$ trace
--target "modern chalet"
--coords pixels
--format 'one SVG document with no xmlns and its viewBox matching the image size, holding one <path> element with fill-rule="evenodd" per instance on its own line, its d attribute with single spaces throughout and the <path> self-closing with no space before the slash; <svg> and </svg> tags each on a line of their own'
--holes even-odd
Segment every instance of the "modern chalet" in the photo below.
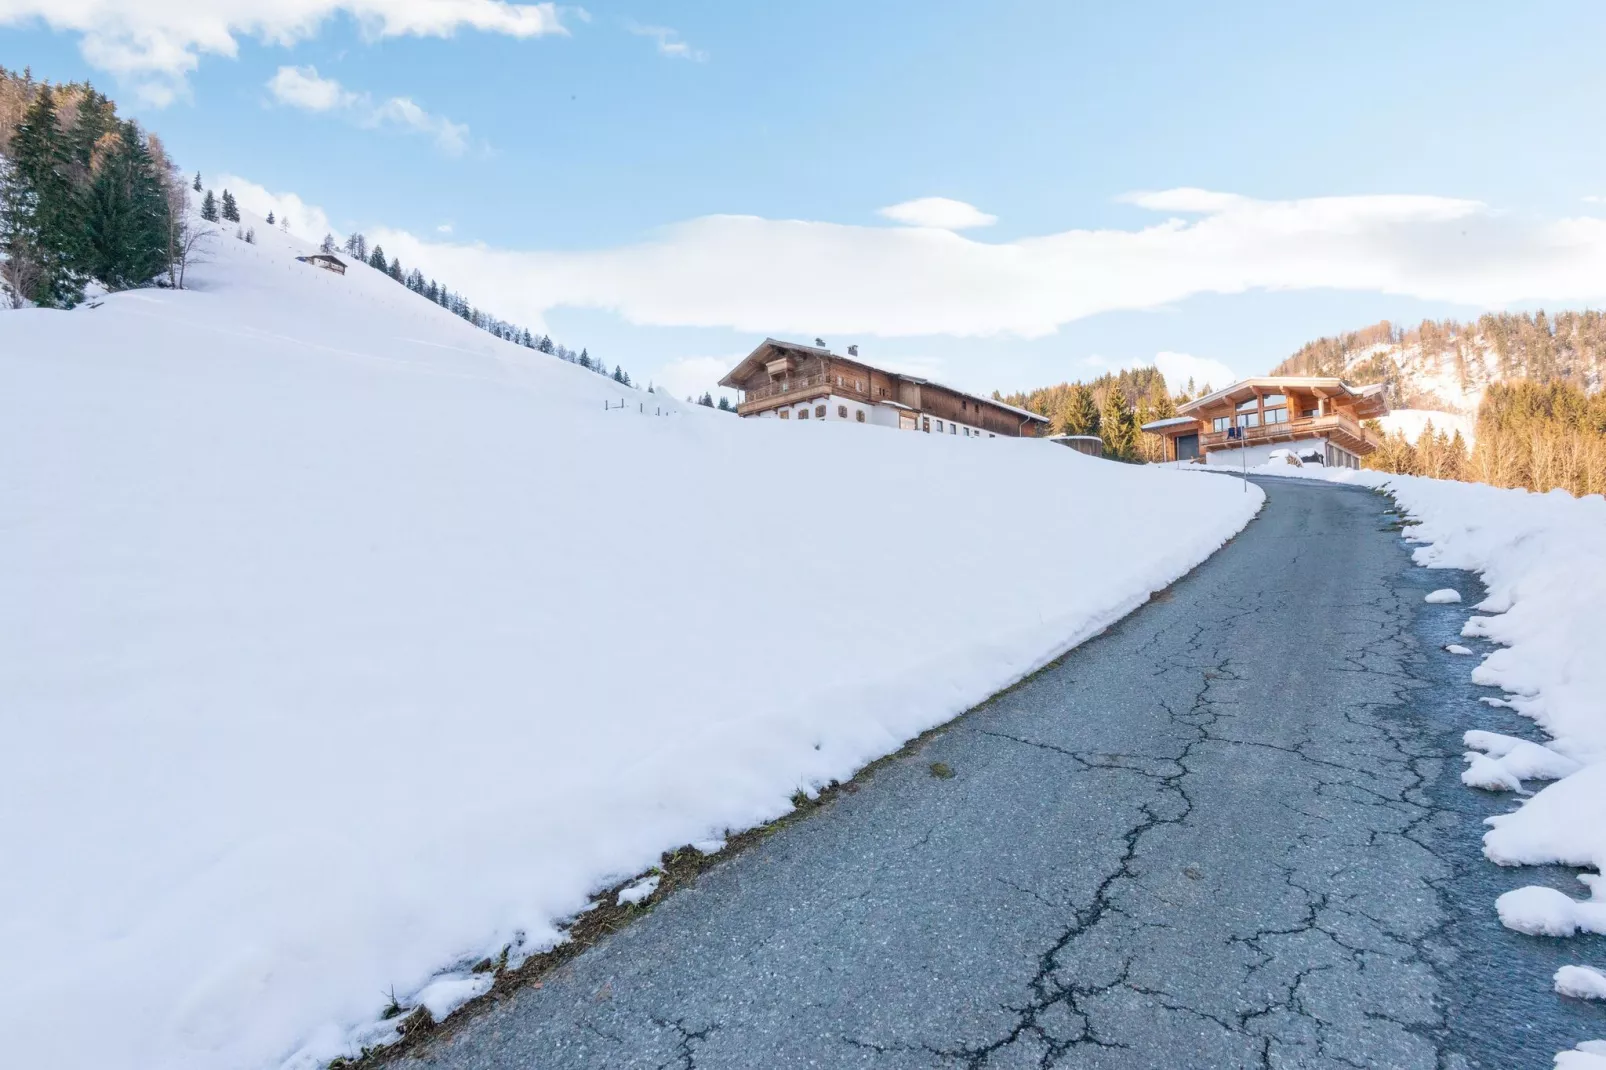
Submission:
<svg viewBox="0 0 1606 1070">
<path fill-rule="evenodd" d="M 875 367 L 859 359 L 856 346 L 850 346 L 845 357 L 825 348 L 767 339 L 720 381 L 721 386 L 739 391 L 737 411 L 741 416 L 791 420 L 836 420 L 967 438 L 1036 437 L 1045 431 L 1050 421 L 1035 413 L 916 377 Z"/>
<path fill-rule="evenodd" d="M 1382 383 L 1356 388 L 1335 377 L 1262 377 L 1245 380 L 1177 407 L 1178 416 L 1145 424 L 1142 429 L 1165 439 L 1165 460 L 1255 466 L 1268 461 L 1275 450 L 1288 450 L 1304 464 L 1358 468 L 1361 459 L 1380 445 L 1362 422 L 1388 414 Z"/>
</svg>

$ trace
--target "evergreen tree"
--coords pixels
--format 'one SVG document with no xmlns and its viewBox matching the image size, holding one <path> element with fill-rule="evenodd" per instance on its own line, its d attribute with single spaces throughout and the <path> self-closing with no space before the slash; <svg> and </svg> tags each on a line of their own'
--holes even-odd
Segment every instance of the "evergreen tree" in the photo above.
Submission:
<svg viewBox="0 0 1606 1070">
<path fill-rule="evenodd" d="M 27 211 L 27 218 L 18 220 L 12 229 L 29 236 L 29 250 L 37 263 L 31 292 L 23 295 L 44 307 L 72 307 L 82 296 L 83 277 L 78 267 L 83 258 L 83 225 L 81 200 L 69 177 L 73 162 L 60 127 L 52 87 L 43 84 L 13 135 L 10 148 L 16 180 L 28 193 L 17 203 Z"/>
<path fill-rule="evenodd" d="M 535 343 L 530 331 L 526 328 L 522 332 L 520 344 L 526 348 L 535 348 Z"/>
<path fill-rule="evenodd" d="M 0 271 L 11 307 L 20 309 L 36 290 L 42 269 L 40 248 L 35 213 L 36 198 L 31 189 L 18 175 L 14 166 L 5 156 L 0 155 L 0 255 L 5 256 Z"/>
<path fill-rule="evenodd" d="M 583 348 L 577 362 L 581 367 L 590 370 L 592 367 L 592 363 L 587 350 Z"/>
<path fill-rule="evenodd" d="M 142 285 L 157 275 L 166 264 L 166 195 L 145 142 L 134 123 L 123 123 L 114 145 L 106 150 L 85 204 L 84 232 L 86 236 L 84 261 L 87 272 L 113 291 Z"/>
<path fill-rule="evenodd" d="M 238 206 L 230 191 L 224 189 L 222 196 L 222 216 L 224 220 L 237 223 L 241 222 Z"/>
<path fill-rule="evenodd" d="M 616 382 L 623 384 L 626 381 L 621 368 L 617 363 L 612 374 L 612 379 Z"/>
<path fill-rule="evenodd" d="M 200 210 L 202 219 L 214 223 L 219 221 L 219 210 L 217 201 L 212 190 L 208 189 L 205 193 Z"/>
<path fill-rule="evenodd" d="M 276 222 L 274 213 L 271 209 L 266 216 L 266 223 L 271 226 Z"/>
<path fill-rule="evenodd" d="M 541 352 L 549 355 L 554 353 L 554 345 L 549 335 L 543 335 L 536 348 Z"/>
<path fill-rule="evenodd" d="M 431 278 L 424 293 L 426 298 L 439 304 L 442 298 L 441 289 L 437 281 Z"/>
<path fill-rule="evenodd" d="M 401 282 L 404 278 L 404 274 L 401 262 L 398 256 L 392 260 L 387 270 L 387 272 L 394 281 Z"/>
<path fill-rule="evenodd" d="M 1062 429 L 1060 433 L 1074 435 L 1096 435 L 1100 433 L 1100 420 L 1099 411 L 1091 389 L 1079 383 L 1073 385 L 1067 393 L 1066 402 L 1061 414 Z"/>
<path fill-rule="evenodd" d="M 722 395 L 718 401 L 717 408 L 722 411 L 734 411 L 733 407 L 726 396 Z"/>
<path fill-rule="evenodd" d="M 1112 388 L 1107 391 L 1104 406 L 1099 418 L 1100 434 L 1103 440 L 1105 456 L 1119 460 L 1132 460 L 1135 454 L 1136 438 L 1136 428 L 1131 407 L 1124 394 L 1120 389 Z"/>
<path fill-rule="evenodd" d="M 336 247 L 334 238 L 332 234 L 326 233 L 321 242 L 319 248 L 321 253 L 328 254 L 334 254 Z"/>
<path fill-rule="evenodd" d="M 369 266 L 381 272 L 388 272 L 388 263 L 381 246 L 376 244 L 373 248 L 372 252 L 367 261 Z"/>
<path fill-rule="evenodd" d="M 195 192 L 201 192 L 203 188 L 201 175 L 199 171 L 197 171 L 194 177 L 193 188 Z"/>
<path fill-rule="evenodd" d="M 697 404 L 705 407 L 714 408 L 714 403 L 711 393 L 705 392 L 698 400 Z"/>
</svg>

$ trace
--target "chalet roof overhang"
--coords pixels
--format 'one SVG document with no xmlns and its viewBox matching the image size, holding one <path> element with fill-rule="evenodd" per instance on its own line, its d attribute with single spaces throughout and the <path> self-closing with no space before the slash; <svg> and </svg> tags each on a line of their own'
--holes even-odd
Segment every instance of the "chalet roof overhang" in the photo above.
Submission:
<svg viewBox="0 0 1606 1070">
<path fill-rule="evenodd" d="M 767 337 L 758 347 L 720 380 L 718 385 L 738 390 L 760 368 L 774 360 L 792 354 L 807 356 L 831 356 L 829 349 L 781 341 Z"/>
<path fill-rule="evenodd" d="M 1386 415 L 1388 411 L 1383 384 L 1373 384 L 1356 388 L 1336 377 L 1257 377 L 1244 380 L 1177 407 L 1179 415 L 1200 413 L 1222 403 L 1234 404 L 1249 400 L 1260 394 L 1300 391 L 1324 398 L 1347 397 L 1355 400 L 1357 417 L 1365 419 Z"/>
</svg>

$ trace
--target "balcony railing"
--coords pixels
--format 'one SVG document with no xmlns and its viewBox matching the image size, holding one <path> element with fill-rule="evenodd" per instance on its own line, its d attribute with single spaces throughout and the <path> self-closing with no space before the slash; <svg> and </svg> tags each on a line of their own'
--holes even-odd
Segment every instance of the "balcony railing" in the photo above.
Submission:
<svg viewBox="0 0 1606 1070">
<path fill-rule="evenodd" d="M 1241 445 L 1263 444 L 1310 436 L 1334 436 L 1351 440 L 1349 445 L 1377 445 L 1360 423 L 1350 417 L 1339 414 L 1331 414 L 1324 416 L 1296 419 L 1281 423 L 1242 428 L 1242 439 L 1230 439 L 1226 430 L 1201 433 L 1200 443 L 1201 449 L 1223 448 Z"/>
<path fill-rule="evenodd" d="M 743 404 L 764 400 L 784 395 L 812 390 L 828 386 L 829 377 L 823 373 L 814 375 L 796 376 L 778 380 L 773 380 L 767 385 L 747 389 Z"/>
</svg>

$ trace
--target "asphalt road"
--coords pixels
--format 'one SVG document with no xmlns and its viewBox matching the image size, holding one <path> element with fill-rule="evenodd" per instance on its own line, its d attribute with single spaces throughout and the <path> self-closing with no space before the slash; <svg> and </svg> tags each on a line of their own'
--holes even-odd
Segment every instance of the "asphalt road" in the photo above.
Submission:
<svg viewBox="0 0 1606 1070">
<path fill-rule="evenodd" d="M 1441 652 L 1468 610 L 1421 602 L 1435 585 L 1479 595 L 1470 576 L 1413 569 L 1384 499 L 1360 489 L 1268 480 L 1268 508 L 1240 537 L 1164 595 L 1038 675 L 971 712 L 913 756 L 882 768 L 859 789 L 718 868 L 544 981 L 485 1007 L 395 1063 L 417 1068 L 1172 1067 L 1548 1067 L 1553 1052 L 1602 1031 L 1598 1013 L 1549 994 L 1548 970 L 1587 949 L 1512 935 L 1493 921 L 1492 897 L 1535 876 L 1496 869 L 1477 856 L 1478 817 L 1504 806 L 1458 786 L 1460 731 L 1491 722 L 1465 679 L 1470 662 Z"/>
</svg>

